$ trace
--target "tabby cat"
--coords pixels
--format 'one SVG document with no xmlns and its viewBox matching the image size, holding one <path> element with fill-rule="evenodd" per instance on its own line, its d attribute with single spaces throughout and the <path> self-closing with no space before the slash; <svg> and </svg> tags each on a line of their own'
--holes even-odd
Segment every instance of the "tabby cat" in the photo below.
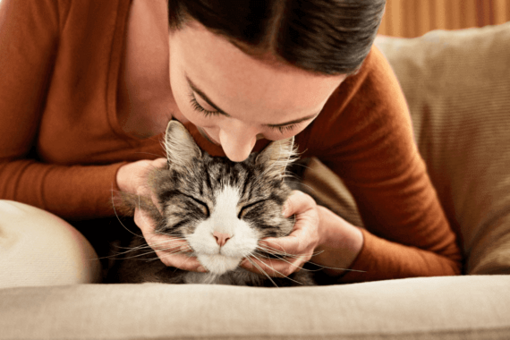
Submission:
<svg viewBox="0 0 510 340">
<path fill-rule="evenodd" d="M 242 259 L 251 255 L 261 258 L 282 258 L 284 254 L 280 252 L 261 248 L 257 241 L 265 237 L 283 237 L 291 232 L 295 221 L 294 217 L 286 218 L 281 214 L 282 206 L 292 191 L 285 181 L 287 166 L 296 159 L 293 138 L 273 142 L 259 153 L 253 153 L 243 162 L 235 163 L 223 157 L 213 157 L 201 150 L 183 125 L 176 121 L 170 121 L 166 131 L 164 145 L 166 150 L 168 168 L 154 170 L 149 182 L 162 208 L 162 216 L 149 200 L 122 194 L 122 204 L 133 212 L 135 204 L 146 211 L 157 223 L 156 229 L 158 233 L 186 239 L 200 263 L 207 269 L 207 273 L 190 272 L 167 266 L 160 261 L 141 235 L 133 237 L 128 251 L 115 270 L 115 281 L 125 283 L 157 282 L 166 283 L 209 283 L 256 286 L 286 286 L 315 284 L 310 272 L 302 270 L 284 278 L 276 278 L 253 273 L 238 266 Z M 216 235 L 229 235 L 220 239 Z"/>
</svg>

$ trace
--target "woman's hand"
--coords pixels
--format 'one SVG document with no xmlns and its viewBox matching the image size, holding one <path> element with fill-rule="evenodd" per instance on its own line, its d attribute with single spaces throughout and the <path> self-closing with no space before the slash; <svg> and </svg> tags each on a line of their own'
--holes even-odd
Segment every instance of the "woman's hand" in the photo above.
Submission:
<svg viewBox="0 0 510 340">
<path fill-rule="evenodd" d="M 201 266 L 196 257 L 190 257 L 189 253 L 191 250 L 186 240 L 179 238 L 161 234 L 155 233 L 156 225 L 154 220 L 149 216 L 147 212 L 139 208 L 135 208 L 134 217 L 134 222 L 140 229 L 147 243 L 155 252 L 159 258 L 165 265 L 174 267 L 189 271 L 195 271 L 206 272 L 205 268 Z M 147 176 L 156 168 L 165 168 L 167 161 L 164 157 L 152 161 L 148 160 L 143 160 L 127 164 L 119 168 L 117 175 L 117 184 L 120 190 L 129 193 L 144 197 L 150 198 L 161 214 L 161 208 L 155 195 L 147 184 Z"/>
<path fill-rule="evenodd" d="M 296 214 L 296 221 L 292 233 L 286 237 L 262 239 L 259 243 L 264 247 L 271 248 L 280 253 L 286 253 L 291 255 L 284 260 L 274 259 L 257 259 L 251 257 L 242 261 L 241 266 L 246 269 L 263 275 L 265 271 L 268 276 L 282 277 L 287 276 L 301 269 L 305 262 L 310 261 L 320 266 L 324 266 L 327 274 L 334 276 L 342 274 L 352 263 L 361 251 L 363 244 L 363 236 L 360 230 L 326 208 L 316 204 L 312 197 L 299 191 L 294 191 L 283 207 L 283 215 L 287 217 Z M 255 267 L 250 261 L 256 264 Z"/>
<path fill-rule="evenodd" d="M 251 257 L 241 262 L 241 267 L 256 273 L 277 277 L 284 277 L 300 270 L 305 263 L 310 260 L 321 239 L 320 230 L 320 221 L 318 207 L 312 197 L 300 191 L 294 190 L 283 206 L 282 214 L 286 217 L 296 214 L 296 222 L 292 232 L 288 236 L 280 238 L 267 238 L 263 239 L 258 243 L 264 248 L 268 248 L 280 254 L 284 253 L 290 255 L 285 260 L 273 259 L 263 259 Z"/>
<path fill-rule="evenodd" d="M 207 271 L 196 258 L 189 255 L 191 249 L 186 240 L 179 238 L 155 233 L 155 223 L 147 214 L 144 210 L 135 208 L 134 221 L 141 230 L 144 237 L 149 246 L 153 249 L 159 258 L 165 265 L 188 271 L 208 272 Z"/>
</svg>

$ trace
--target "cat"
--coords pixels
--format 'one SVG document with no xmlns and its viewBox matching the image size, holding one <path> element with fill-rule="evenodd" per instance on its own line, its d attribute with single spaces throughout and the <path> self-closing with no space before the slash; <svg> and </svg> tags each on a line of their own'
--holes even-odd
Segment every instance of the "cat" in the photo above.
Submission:
<svg viewBox="0 0 510 340">
<path fill-rule="evenodd" d="M 135 205 L 145 210 L 157 223 L 156 232 L 186 239 L 198 261 L 207 269 L 207 273 L 191 272 L 167 266 L 160 261 L 140 233 L 131 240 L 128 252 L 113 272 L 114 282 L 125 283 L 157 282 L 164 283 L 205 283 L 272 287 L 311 285 L 316 285 L 310 272 L 306 270 L 297 271 L 286 277 L 280 278 L 260 275 L 238 267 L 241 260 L 251 255 L 261 258 L 283 258 L 285 254 L 280 251 L 263 248 L 258 245 L 258 240 L 265 237 L 282 237 L 291 234 L 295 220 L 294 216 L 287 218 L 282 215 L 282 206 L 292 191 L 286 180 L 286 168 L 297 158 L 293 138 L 272 142 L 259 153 L 252 153 L 245 161 L 236 163 L 224 157 L 213 157 L 200 149 L 184 126 L 173 119 L 167 127 L 164 139 L 164 146 L 167 157 L 167 168 L 155 169 L 150 177 L 149 184 L 156 196 L 162 209 L 162 215 L 149 199 L 121 193 L 120 199 L 114 206 L 118 210 L 127 209 L 132 215 Z"/>
</svg>

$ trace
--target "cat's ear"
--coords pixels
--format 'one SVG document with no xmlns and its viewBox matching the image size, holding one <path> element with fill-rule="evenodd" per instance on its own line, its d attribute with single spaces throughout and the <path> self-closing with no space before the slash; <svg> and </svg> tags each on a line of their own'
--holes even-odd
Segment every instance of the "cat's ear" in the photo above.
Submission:
<svg viewBox="0 0 510 340">
<path fill-rule="evenodd" d="M 194 158 L 200 159 L 202 156 L 202 151 L 196 143 L 191 135 L 187 130 L 179 121 L 171 120 L 168 125 L 166 131 L 164 145 L 166 152 L 169 168 L 176 167 L 186 167 L 190 166 Z"/>
<path fill-rule="evenodd" d="M 288 165 L 297 159 L 297 151 L 294 145 L 294 137 L 286 139 L 272 142 L 265 148 L 260 153 L 256 158 L 255 163 L 257 164 L 264 165 L 266 169 L 266 174 L 273 176 L 283 176 Z"/>
</svg>

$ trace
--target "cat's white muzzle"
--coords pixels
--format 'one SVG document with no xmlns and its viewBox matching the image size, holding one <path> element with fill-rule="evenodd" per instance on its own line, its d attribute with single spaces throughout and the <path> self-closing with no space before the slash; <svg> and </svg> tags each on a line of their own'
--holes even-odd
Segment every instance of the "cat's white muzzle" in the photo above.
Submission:
<svg viewBox="0 0 510 340">
<path fill-rule="evenodd" d="M 237 206 L 240 196 L 238 189 L 227 185 L 216 196 L 216 206 L 211 212 L 211 216 L 197 225 L 193 233 L 186 236 L 187 241 L 194 251 L 200 263 L 210 272 L 216 274 L 222 274 L 228 271 L 236 269 L 243 258 L 253 253 L 257 246 L 258 240 L 260 236 L 258 231 L 250 226 L 246 221 L 238 218 L 238 208 Z M 214 236 L 215 232 L 229 235 L 229 239 L 221 247 Z"/>
<path fill-rule="evenodd" d="M 236 269 L 241 261 L 243 257 L 233 257 L 225 256 L 220 254 L 212 255 L 202 254 L 197 256 L 198 261 L 212 274 L 221 275 L 229 271 Z"/>
</svg>

